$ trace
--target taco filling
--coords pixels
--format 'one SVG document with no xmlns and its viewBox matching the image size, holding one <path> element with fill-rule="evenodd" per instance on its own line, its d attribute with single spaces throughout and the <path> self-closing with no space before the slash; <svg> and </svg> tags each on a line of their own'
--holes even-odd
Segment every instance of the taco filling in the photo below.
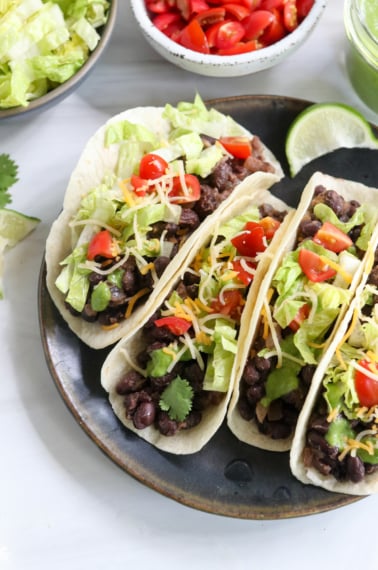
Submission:
<svg viewBox="0 0 378 570">
<path fill-rule="evenodd" d="M 341 482 L 358 483 L 378 469 L 378 252 L 376 252 L 374 266 L 362 291 L 358 296 L 348 328 L 340 341 L 333 357 L 324 375 L 320 395 L 312 412 L 306 431 L 305 447 L 303 451 L 303 460 L 305 468 L 315 468 L 321 475 L 334 478 Z"/>
<path fill-rule="evenodd" d="M 62 268 L 54 284 L 64 296 L 65 305 L 71 314 L 90 322 L 97 322 L 106 328 L 113 327 L 128 318 L 154 287 L 170 262 L 190 236 L 209 215 L 214 212 L 240 182 L 256 171 L 274 172 L 274 168 L 264 157 L 263 146 L 257 137 L 246 136 L 246 131 L 230 118 L 214 110 L 207 110 L 198 95 L 193 103 L 181 103 L 175 108 L 167 104 L 162 117 L 169 122 L 170 127 L 164 140 L 145 127 L 125 120 L 110 123 L 107 127 L 104 140 L 105 147 L 120 146 L 116 171 L 105 175 L 101 184 L 93 188 L 83 197 L 80 206 L 70 220 L 72 250 L 65 258 L 58 260 Z"/>
<path fill-rule="evenodd" d="M 369 205 L 360 205 L 356 200 L 347 200 L 334 190 L 318 185 L 315 189 L 311 203 L 298 228 L 296 243 L 291 251 L 286 253 L 273 276 L 253 343 L 241 377 L 238 410 L 242 418 L 255 423 L 260 433 L 274 440 L 291 438 L 314 373 L 320 358 L 334 330 L 334 324 L 349 303 L 353 292 L 350 287 L 354 276 L 358 273 L 375 224 L 376 212 Z"/>
<path fill-rule="evenodd" d="M 204 410 L 221 402 L 229 391 L 236 352 L 239 327 L 249 288 L 253 282 L 261 256 L 272 240 L 286 214 L 267 204 L 259 207 L 255 206 L 247 211 L 222 224 L 213 232 L 211 241 L 201 248 L 163 304 L 142 327 L 139 353 L 134 356 L 127 351 L 127 344 L 120 349 L 123 353 L 128 370 L 117 382 L 115 388 L 117 395 L 123 397 L 125 419 L 131 420 L 136 431 L 153 425 L 163 436 L 170 436 L 199 424 Z"/>
</svg>

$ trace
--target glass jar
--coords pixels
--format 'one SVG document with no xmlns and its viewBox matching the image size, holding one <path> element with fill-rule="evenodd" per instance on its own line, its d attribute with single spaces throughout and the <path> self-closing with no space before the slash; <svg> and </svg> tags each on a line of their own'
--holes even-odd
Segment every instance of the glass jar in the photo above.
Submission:
<svg viewBox="0 0 378 570">
<path fill-rule="evenodd" d="M 356 92 L 362 100 L 373 110 L 378 113 L 378 0 L 345 0 L 344 9 L 344 20 L 345 28 L 348 39 L 348 46 L 346 58 L 346 64 L 348 73 L 352 84 Z"/>
</svg>

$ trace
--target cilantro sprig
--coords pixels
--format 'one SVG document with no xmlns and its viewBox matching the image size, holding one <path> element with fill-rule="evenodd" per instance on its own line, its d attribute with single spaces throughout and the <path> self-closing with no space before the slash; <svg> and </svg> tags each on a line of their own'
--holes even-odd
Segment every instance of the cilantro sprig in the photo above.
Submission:
<svg viewBox="0 0 378 570">
<path fill-rule="evenodd" d="M 7 204 L 11 203 L 12 199 L 8 189 L 18 181 L 18 167 L 16 163 L 12 160 L 8 154 L 0 154 L 0 208 L 4 208 Z"/>
<path fill-rule="evenodd" d="M 161 409 L 167 412 L 171 420 L 183 421 L 188 415 L 192 408 L 193 395 L 194 395 L 193 389 L 187 380 L 183 379 L 178 375 L 165 389 L 162 394 L 159 404 Z"/>
</svg>

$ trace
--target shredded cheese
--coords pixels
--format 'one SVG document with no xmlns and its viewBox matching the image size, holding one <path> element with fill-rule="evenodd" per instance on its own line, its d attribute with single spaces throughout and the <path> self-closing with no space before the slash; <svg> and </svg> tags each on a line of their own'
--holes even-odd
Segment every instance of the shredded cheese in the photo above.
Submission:
<svg viewBox="0 0 378 570">
<path fill-rule="evenodd" d="M 128 319 L 131 315 L 133 311 L 135 304 L 138 300 L 149 292 L 149 288 L 143 288 L 137 293 L 129 299 L 127 308 L 125 314 L 125 319 Z"/>
<path fill-rule="evenodd" d="M 350 284 L 352 281 L 353 276 L 348 273 L 337 263 L 331 260 L 325 256 L 320 256 L 320 258 L 325 265 L 328 266 L 333 269 L 342 276 L 342 277 L 346 283 Z"/>
<path fill-rule="evenodd" d="M 123 347 L 120 349 L 120 353 L 122 354 L 126 361 L 129 366 L 138 372 L 143 376 L 145 377 L 146 375 L 146 371 L 137 365 L 137 363 L 133 361 L 128 351 Z"/>
</svg>

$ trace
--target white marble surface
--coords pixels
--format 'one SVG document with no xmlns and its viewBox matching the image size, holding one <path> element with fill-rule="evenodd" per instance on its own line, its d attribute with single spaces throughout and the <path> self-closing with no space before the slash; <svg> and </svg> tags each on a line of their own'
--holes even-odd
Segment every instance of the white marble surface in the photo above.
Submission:
<svg viewBox="0 0 378 570">
<path fill-rule="evenodd" d="M 0 302 L 0 347 L 1 369 L 0 414 L 0 568 L 6 570 L 75 570 L 113 568 L 203 568 L 207 570 L 222 568 L 283 568 L 314 570 L 335 563 L 341 568 L 351 569 L 363 562 L 364 567 L 377 568 L 375 519 L 378 497 L 373 496 L 337 510 L 298 519 L 270 521 L 246 521 L 206 514 L 181 505 L 156 493 L 124 473 L 101 452 L 80 428 L 60 398 L 47 369 L 40 340 L 37 316 L 38 273 L 50 224 L 60 210 L 67 180 L 85 141 L 104 120 L 125 108 L 143 104 L 157 105 L 190 98 L 198 89 L 204 98 L 259 93 L 295 96 L 320 101 L 338 100 L 354 105 L 375 123 L 378 117 L 364 107 L 351 90 L 343 68 L 344 37 L 341 0 L 331 0 L 318 27 L 300 50 L 277 68 L 238 79 L 209 79 L 187 73 L 165 62 L 145 43 L 135 26 L 127 1 L 120 0 L 119 18 L 112 42 L 100 63 L 75 94 L 43 113 L 0 123 L 0 152 L 10 153 L 20 166 L 20 179 L 13 191 L 13 207 L 31 215 L 38 215 L 43 221 L 35 232 L 6 255 L 5 300 Z"/>
</svg>

